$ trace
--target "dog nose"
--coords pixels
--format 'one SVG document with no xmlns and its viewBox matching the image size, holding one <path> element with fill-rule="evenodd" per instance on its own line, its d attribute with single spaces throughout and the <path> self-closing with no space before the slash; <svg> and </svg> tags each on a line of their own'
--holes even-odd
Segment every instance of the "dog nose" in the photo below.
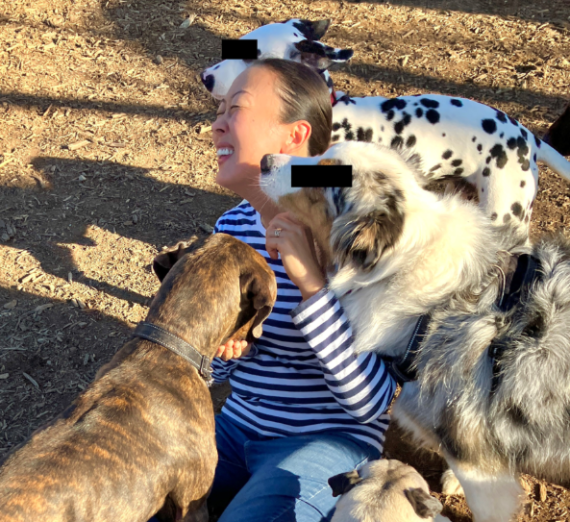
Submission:
<svg viewBox="0 0 570 522">
<path fill-rule="evenodd" d="M 262 175 L 270 173 L 271 170 L 274 165 L 274 161 L 273 156 L 272 154 L 267 154 L 265 155 L 264 155 L 261 161 L 261 171 Z"/>
<path fill-rule="evenodd" d="M 215 80 L 213 75 L 204 73 L 201 73 L 200 77 L 206 89 L 210 92 L 212 91 L 214 86 Z"/>
</svg>

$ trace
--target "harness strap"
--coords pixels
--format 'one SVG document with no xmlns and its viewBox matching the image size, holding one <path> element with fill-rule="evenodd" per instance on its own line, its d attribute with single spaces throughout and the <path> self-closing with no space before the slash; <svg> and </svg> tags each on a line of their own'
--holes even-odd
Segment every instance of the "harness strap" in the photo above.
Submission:
<svg viewBox="0 0 570 522">
<path fill-rule="evenodd" d="M 423 340 L 431 319 L 430 314 L 426 314 L 419 317 L 407 347 L 405 355 L 402 359 L 391 359 L 391 369 L 394 376 L 400 385 L 404 383 L 417 380 L 417 369 L 414 364 L 421 344 Z"/>
<path fill-rule="evenodd" d="M 154 324 L 142 321 L 138 324 L 133 333 L 133 337 L 137 337 L 154 342 L 168 349 L 181 357 L 194 366 L 203 378 L 207 380 L 211 378 L 212 371 L 210 366 L 211 362 L 209 358 L 199 353 L 197 349 L 183 339 Z"/>
<path fill-rule="evenodd" d="M 500 280 L 500 291 L 496 303 L 497 307 L 503 312 L 508 312 L 520 302 L 524 294 L 533 281 L 541 277 L 540 264 L 539 260 L 530 254 L 521 254 L 517 255 L 511 255 L 507 262 L 504 272 L 501 266 L 497 266 Z M 501 371 L 501 358 L 510 346 L 506 339 L 500 339 L 495 337 L 487 348 L 487 353 L 492 362 L 492 379 L 490 391 L 492 397 L 496 392 L 500 383 Z M 519 313 L 523 313 L 522 309 Z"/>
</svg>

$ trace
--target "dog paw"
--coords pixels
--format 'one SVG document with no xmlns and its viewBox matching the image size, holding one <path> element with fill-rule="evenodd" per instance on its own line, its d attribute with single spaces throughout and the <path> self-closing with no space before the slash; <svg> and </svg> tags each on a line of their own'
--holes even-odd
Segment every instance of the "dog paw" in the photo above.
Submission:
<svg viewBox="0 0 570 522">
<path fill-rule="evenodd" d="M 451 469 L 447 469 L 443 474 L 441 479 L 442 489 L 442 493 L 446 495 L 464 496 L 464 492 L 462 487 L 460 483 Z"/>
</svg>

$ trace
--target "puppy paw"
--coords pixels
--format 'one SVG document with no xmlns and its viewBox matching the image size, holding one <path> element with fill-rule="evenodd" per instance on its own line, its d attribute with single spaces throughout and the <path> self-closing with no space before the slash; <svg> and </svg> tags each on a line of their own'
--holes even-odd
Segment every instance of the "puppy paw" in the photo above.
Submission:
<svg viewBox="0 0 570 522">
<path fill-rule="evenodd" d="M 462 487 L 460 483 L 451 469 L 447 469 L 443 474 L 441 479 L 442 489 L 442 493 L 446 495 L 464 496 L 464 492 Z"/>
</svg>

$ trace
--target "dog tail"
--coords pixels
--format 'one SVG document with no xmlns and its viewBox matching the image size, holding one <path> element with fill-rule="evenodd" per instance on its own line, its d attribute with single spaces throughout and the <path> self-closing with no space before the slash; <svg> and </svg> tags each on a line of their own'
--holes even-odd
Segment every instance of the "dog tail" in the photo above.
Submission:
<svg viewBox="0 0 570 522">
<path fill-rule="evenodd" d="M 537 151 L 537 160 L 543 162 L 554 171 L 558 174 L 570 181 L 570 162 L 565 159 L 560 153 L 547 143 L 543 141 L 540 147 Z"/>
<path fill-rule="evenodd" d="M 562 155 L 566 156 L 570 155 L 570 105 L 569 103 L 564 112 L 551 126 L 543 138 L 543 142 L 548 144 Z"/>
</svg>

